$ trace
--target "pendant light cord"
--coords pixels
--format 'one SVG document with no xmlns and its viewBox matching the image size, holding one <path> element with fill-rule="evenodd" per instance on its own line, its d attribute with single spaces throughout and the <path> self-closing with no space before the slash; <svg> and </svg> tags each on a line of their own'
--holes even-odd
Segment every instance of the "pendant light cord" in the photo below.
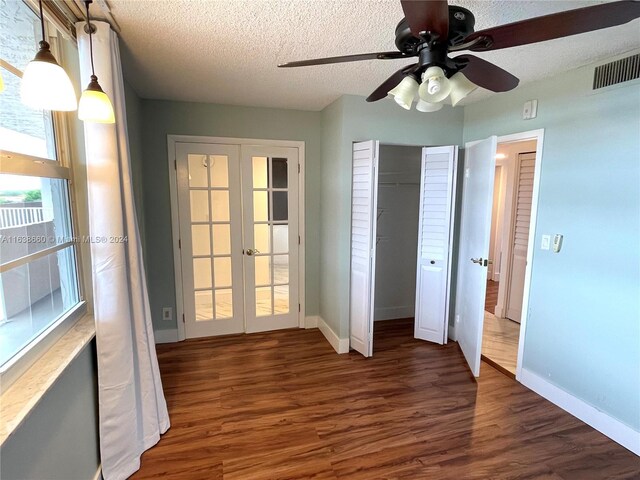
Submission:
<svg viewBox="0 0 640 480">
<path fill-rule="evenodd" d="M 43 13 L 43 0 L 39 0 L 39 10 L 41 22 L 42 40 L 44 42 L 46 42 L 45 37 L 45 21 Z"/>
<path fill-rule="evenodd" d="M 85 1 L 87 18 L 87 25 L 89 37 L 90 51 L 91 64 L 92 72 L 92 76 L 95 76 L 94 62 L 93 58 L 92 37 L 92 27 L 90 23 L 89 6 L 90 2 L 92 1 Z"/>
</svg>

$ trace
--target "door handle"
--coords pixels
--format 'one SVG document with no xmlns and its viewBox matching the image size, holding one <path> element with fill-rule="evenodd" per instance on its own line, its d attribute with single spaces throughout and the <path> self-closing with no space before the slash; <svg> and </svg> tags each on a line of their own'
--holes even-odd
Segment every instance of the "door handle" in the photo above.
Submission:
<svg viewBox="0 0 640 480">
<path fill-rule="evenodd" d="M 472 258 L 470 259 L 473 263 L 482 265 L 483 261 L 483 259 L 481 258 Z"/>
<path fill-rule="evenodd" d="M 245 253 L 247 254 L 245 255 L 252 256 L 256 254 L 261 252 L 258 251 L 260 250 L 254 249 L 246 249 Z"/>
</svg>

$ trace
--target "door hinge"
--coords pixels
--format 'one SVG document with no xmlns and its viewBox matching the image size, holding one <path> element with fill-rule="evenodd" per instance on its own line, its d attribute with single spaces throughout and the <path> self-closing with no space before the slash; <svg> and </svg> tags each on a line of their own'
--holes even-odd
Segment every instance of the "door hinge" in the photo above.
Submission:
<svg viewBox="0 0 640 480">
<path fill-rule="evenodd" d="M 178 242 L 179 246 L 179 249 L 181 249 L 181 240 L 180 238 Z"/>
<path fill-rule="evenodd" d="M 298 173 L 301 173 L 301 167 L 299 163 L 298 166 Z"/>
<path fill-rule="evenodd" d="M 302 236 L 298 235 L 298 243 L 300 246 L 301 242 L 301 237 Z"/>
<path fill-rule="evenodd" d="M 177 161 L 178 160 L 174 159 L 174 169 L 177 170 Z"/>
<path fill-rule="evenodd" d="M 301 304 L 298 304 L 298 311 L 301 312 Z"/>
<path fill-rule="evenodd" d="M 183 323 L 187 323 L 185 321 L 185 316 L 186 315 L 182 314 L 182 319 Z"/>
</svg>

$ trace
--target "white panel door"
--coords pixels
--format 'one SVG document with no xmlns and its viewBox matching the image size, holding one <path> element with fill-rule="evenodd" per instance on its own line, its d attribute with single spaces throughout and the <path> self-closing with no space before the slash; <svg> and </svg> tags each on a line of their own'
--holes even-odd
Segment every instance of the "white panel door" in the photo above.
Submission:
<svg viewBox="0 0 640 480">
<path fill-rule="evenodd" d="M 373 321 L 374 317 L 375 265 L 375 251 L 377 199 L 378 157 L 379 143 L 375 141 L 358 142 L 353 144 L 351 235 L 350 296 L 350 347 L 366 357 L 372 356 L 373 351 Z"/>
<path fill-rule="evenodd" d="M 298 285 L 298 248 L 299 244 L 298 219 L 298 148 L 264 146 L 242 146 L 243 195 L 244 255 L 246 333 L 298 327 L 299 298 Z"/>
<path fill-rule="evenodd" d="M 240 181 L 240 146 L 209 144 L 176 143 L 176 165 L 180 227 L 185 333 L 188 338 L 244 332 L 241 204 Z"/>
<path fill-rule="evenodd" d="M 495 159 L 497 148 L 497 137 L 493 136 L 485 140 L 466 144 L 465 154 L 459 250 L 455 316 L 456 320 L 456 336 L 465 357 L 474 375 L 479 377 L 484 314 L 491 221 L 493 190 L 495 175 Z"/>
<path fill-rule="evenodd" d="M 442 344 L 446 343 L 448 330 L 450 286 L 450 275 L 453 211 L 453 199 L 455 195 L 455 172 L 458 153 L 458 146 L 424 148 L 422 155 L 421 185 L 418 242 L 415 317 L 415 338 Z"/>
<path fill-rule="evenodd" d="M 536 152 L 519 154 L 516 174 L 517 184 L 516 188 L 514 222 L 511 238 L 511 253 L 509 282 L 507 294 L 507 302 L 506 317 L 519 323 L 521 319 L 526 267 L 529 233 L 530 225 Z"/>
</svg>

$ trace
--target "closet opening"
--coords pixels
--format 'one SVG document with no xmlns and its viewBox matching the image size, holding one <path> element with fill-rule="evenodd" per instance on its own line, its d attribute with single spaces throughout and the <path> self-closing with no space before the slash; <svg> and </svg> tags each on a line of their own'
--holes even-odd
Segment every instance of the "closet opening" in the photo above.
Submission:
<svg viewBox="0 0 640 480">
<path fill-rule="evenodd" d="M 416 271 L 420 202 L 420 187 L 422 156 L 422 147 L 380 144 L 379 148 L 376 246 L 374 312 L 374 336 L 387 341 L 374 343 L 374 352 L 380 348 L 387 348 L 414 337 L 414 317 L 416 305 Z"/>
<path fill-rule="evenodd" d="M 537 139 L 500 143 L 497 148 L 489 249 L 489 262 L 487 276 L 482 347 L 482 359 L 515 379 L 520 335 L 520 323 L 524 314 L 522 310 L 525 286 L 525 276 L 529 238 L 536 159 Z"/>
</svg>

